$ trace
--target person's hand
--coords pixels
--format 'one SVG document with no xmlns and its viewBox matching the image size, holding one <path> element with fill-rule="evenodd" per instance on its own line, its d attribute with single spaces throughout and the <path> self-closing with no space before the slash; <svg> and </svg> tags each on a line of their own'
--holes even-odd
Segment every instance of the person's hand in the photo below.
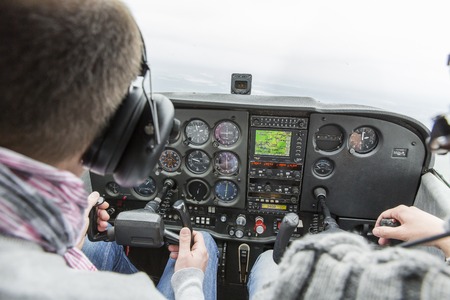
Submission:
<svg viewBox="0 0 450 300">
<path fill-rule="evenodd" d="M 89 226 L 89 213 L 93 207 L 97 204 L 98 199 L 100 196 L 98 192 L 92 192 L 88 197 L 88 205 L 84 213 L 84 224 L 83 233 L 77 247 L 81 249 L 84 242 L 84 236 L 85 236 Z M 100 233 L 106 230 L 108 226 L 108 221 L 110 217 L 106 211 L 109 207 L 109 203 L 105 201 L 95 209 L 97 209 L 96 215 L 97 217 L 97 228 Z"/>
<path fill-rule="evenodd" d="M 170 257 L 174 259 L 177 259 L 179 250 L 179 245 L 174 245 L 170 244 L 168 247 L 168 249 L 170 253 Z"/>
<path fill-rule="evenodd" d="M 415 207 L 408 207 L 404 205 L 401 205 L 394 208 L 384 211 L 377 219 L 373 233 L 375 236 L 379 237 L 378 243 L 381 245 L 385 245 L 389 243 L 389 239 L 395 239 L 405 241 L 411 241 L 439 234 L 444 233 L 444 221 Z M 436 240 L 429 243 L 426 245 L 435 246 L 443 250 L 446 256 L 450 256 L 450 238 L 446 238 L 444 239 Z M 380 226 L 381 219 L 392 219 L 392 218 L 397 220 L 401 225 L 397 227 Z"/>
<path fill-rule="evenodd" d="M 96 207 L 97 211 L 96 213 L 97 219 L 97 228 L 99 232 L 102 232 L 106 230 L 108 226 L 108 222 L 107 222 L 110 218 L 110 217 L 106 210 L 107 209 L 109 208 L 109 203 L 105 201 L 102 204 Z M 87 232 L 87 229 L 89 225 L 89 213 L 92 208 L 96 205 L 98 200 L 100 196 L 98 192 L 92 192 L 88 197 L 88 207 L 86 208 L 84 216 L 85 216 L 85 232 Z"/>
<path fill-rule="evenodd" d="M 194 243 L 191 250 L 190 246 L 191 236 L 190 230 L 186 227 L 181 229 L 180 234 L 179 246 L 177 245 L 169 245 L 170 257 L 177 260 L 175 266 L 175 272 L 182 269 L 191 267 L 200 269 L 205 272 L 208 260 L 208 253 L 201 233 L 194 231 L 193 232 Z"/>
</svg>

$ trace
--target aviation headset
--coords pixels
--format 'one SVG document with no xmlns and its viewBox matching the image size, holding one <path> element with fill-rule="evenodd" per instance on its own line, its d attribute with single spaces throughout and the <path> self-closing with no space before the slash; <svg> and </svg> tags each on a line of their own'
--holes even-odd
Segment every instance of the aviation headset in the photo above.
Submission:
<svg viewBox="0 0 450 300">
<path fill-rule="evenodd" d="M 137 79 L 130 84 L 127 94 L 106 127 L 94 141 L 83 155 L 83 165 L 93 172 L 100 175 L 113 174 L 114 180 L 120 185 L 126 187 L 136 186 L 144 181 L 150 174 L 161 154 L 173 128 L 174 120 L 174 106 L 167 97 L 157 94 L 153 95 L 151 91 L 151 73 L 147 61 L 145 44 L 141 34 L 143 49 L 141 64 L 141 69 Z M 135 84 L 140 81 L 141 85 Z M 148 87 L 144 84 L 148 82 Z"/>
<path fill-rule="evenodd" d="M 445 116 L 444 115 L 440 115 L 434 118 L 434 124 L 430 136 L 428 143 L 431 151 L 437 154 L 446 154 L 450 149 L 450 126 Z"/>
<path fill-rule="evenodd" d="M 434 123 L 430 135 L 428 142 L 429 147 L 431 151 L 437 154 L 447 154 L 450 150 L 450 126 L 445 116 L 446 115 L 439 115 L 433 119 Z M 447 66 L 450 66 L 450 53 L 447 59 Z"/>
</svg>

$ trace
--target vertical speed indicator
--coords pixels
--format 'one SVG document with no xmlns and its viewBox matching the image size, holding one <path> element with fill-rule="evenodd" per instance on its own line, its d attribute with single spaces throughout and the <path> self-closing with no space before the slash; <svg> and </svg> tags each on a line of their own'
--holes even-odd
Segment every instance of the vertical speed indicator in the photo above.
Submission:
<svg viewBox="0 0 450 300">
<path fill-rule="evenodd" d="M 238 194 L 238 189 L 237 185 L 233 182 L 228 180 L 221 180 L 215 184 L 214 190 L 216 195 L 221 201 L 228 202 L 232 201 L 236 199 Z"/>
</svg>

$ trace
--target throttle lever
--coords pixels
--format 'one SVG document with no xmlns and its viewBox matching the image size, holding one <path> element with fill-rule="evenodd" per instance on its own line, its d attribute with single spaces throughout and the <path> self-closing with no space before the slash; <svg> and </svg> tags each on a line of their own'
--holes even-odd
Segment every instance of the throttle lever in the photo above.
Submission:
<svg viewBox="0 0 450 300">
<path fill-rule="evenodd" d="M 277 234 L 273 252 L 273 259 L 275 263 L 279 263 L 286 249 L 292 234 L 298 225 L 299 223 L 299 216 L 294 213 L 287 213 L 282 219 L 278 234 Z"/>
<path fill-rule="evenodd" d="M 173 207 L 180 217 L 182 224 L 183 227 L 188 227 L 191 233 L 191 249 L 194 243 L 193 232 L 193 231 L 189 212 L 186 205 L 184 201 L 180 199 L 175 202 L 172 207 Z"/>
</svg>

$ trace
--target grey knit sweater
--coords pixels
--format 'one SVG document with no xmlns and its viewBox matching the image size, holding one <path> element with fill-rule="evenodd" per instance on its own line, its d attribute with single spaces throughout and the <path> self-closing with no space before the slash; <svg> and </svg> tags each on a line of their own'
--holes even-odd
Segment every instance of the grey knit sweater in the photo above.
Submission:
<svg viewBox="0 0 450 300">
<path fill-rule="evenodd" d="M 286 252 L 279 266 L 280 270 L 278 278 L 267 285 L 256 295 L 254 299 L 312 299 L 316 300 L 327 299 L 439 299 L 450 299 L 450 270 L 447 265 L 436 257 L 420 250 L 415 250 L 393 247 L 377 250 L 372 247 L 360 236 L 344 232 L 328 234 L 310 235 L 294 242 Z"/>
</svg>

